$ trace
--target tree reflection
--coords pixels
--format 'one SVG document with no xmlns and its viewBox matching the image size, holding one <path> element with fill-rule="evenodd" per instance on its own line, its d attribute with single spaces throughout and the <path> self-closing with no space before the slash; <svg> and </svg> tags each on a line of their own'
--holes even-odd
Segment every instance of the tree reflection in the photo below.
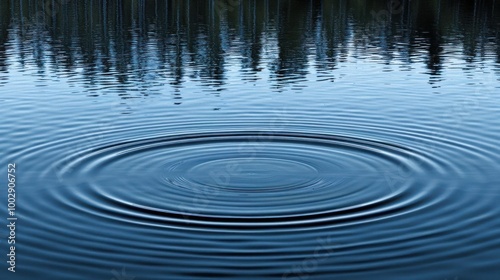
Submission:
<svg viewBox="0 0 500 280">
<path fill-rule="evenodd" d="M 409 65 L 416 59 L 424 59 L 432 83 L 437 83 L 447 60 L 442 56 L 446 45 L 462 49 L 464 61 L 492 59 L 500 63 L 499 7 L 494 7 L 496 1 L 453 1 L 449 0 L 421 1 L 396 0 L 390 1 L 304 0 L 241 0 L 171 0 L 167 1 L 125 0 L 95 0 L 81 1 L 59 0 L 23 0 L 19 1 L 3 1 L 0 5 L 0 72 L 9 72 L 9 45 L 17 54 L 15 58 L 20 65 L 25 65 L 29 59 L 38 69 L 40 76 L 50 67 L 50 71 L 72 76 L 81 71 L 90 90 L 100 83 L 139 84 L 145 91 L 153 86 L 165 83 L 181 89 L 187 79 L 198 79 L 208 87 L 223 89 L 227 81 L 227 71 L 234 71 L 236 57 L 238 70 L 247 80 L 257 80 L 262 69 L 268 69 L 272 80 L 280 87 L 302 80 L 312 69 L 332 79 L 337 65 L 349 52 L 358 57 L 380 56 L 386 65 L 396 61 Z"/>
</svg>

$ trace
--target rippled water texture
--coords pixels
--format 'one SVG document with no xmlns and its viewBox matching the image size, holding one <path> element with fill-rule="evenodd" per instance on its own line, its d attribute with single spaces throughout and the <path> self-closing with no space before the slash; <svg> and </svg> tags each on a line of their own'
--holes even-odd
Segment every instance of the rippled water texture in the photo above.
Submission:
<svg viewBox="0 0 500 280">
<path fill-rule="evenodd" d="M 500 279 L 500 141 L 500 3 L 496 1 L 443 1 L 246 0 L 122 1 L 8 0 L 0 2 L 0 140 L 1 159 L 0 218 L 7 225 L 7 163 L 16 163 L 17 186 L 16 273 L 7 272 L 7 227 L 0 226 L 1 279 L 178 279 L 182 280 L 203 279 Z"/>
</svg>

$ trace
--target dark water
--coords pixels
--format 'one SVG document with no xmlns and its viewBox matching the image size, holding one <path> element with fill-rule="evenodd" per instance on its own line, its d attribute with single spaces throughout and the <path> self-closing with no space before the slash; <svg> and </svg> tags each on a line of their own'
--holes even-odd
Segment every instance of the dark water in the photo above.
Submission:
<svg viewBox="0 0 500 280">
<path fill-rule="evenodd" d="M 102 1 L 4 1 L 0 3 L 0 116 L 2 188 L 0 192 L 2 221 L 7 225 L 7 163 L 16 163 L 16 273 L 8 272 L 7 226 L 1 226 L 1 279 L 385 279 L 500 279 L 500 146 L 500 1 L 391 1 L 304 1 L 230 1 Z"/>
</svg>

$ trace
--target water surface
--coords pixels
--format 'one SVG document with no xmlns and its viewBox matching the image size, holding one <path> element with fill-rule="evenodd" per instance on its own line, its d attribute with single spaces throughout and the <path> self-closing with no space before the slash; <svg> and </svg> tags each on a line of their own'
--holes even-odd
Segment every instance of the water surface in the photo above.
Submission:
<svg viewBox="0 0 500 280">
<path fill-rule="evenodd" d="M 500 273 L 499 139 L 500 135 L 500 4 L 495 1 L 391 1 L 309 0 L 243 1 L 105 1 L 23 1 L 3 1 L 0 5 L 0 134 L 1 165 L 17 164 L 17 273 L 8 272 L 4 256 L 1 279 L 443 279 L 499 279 Z M 4 239 L 0 242 L 3 256 L 8 251 Z M 7 199 L 6 188 L 0 194 L 3 206 Z M 7 217 L 7 207 L 1 207 L 2 217 Z"/>
</svg>

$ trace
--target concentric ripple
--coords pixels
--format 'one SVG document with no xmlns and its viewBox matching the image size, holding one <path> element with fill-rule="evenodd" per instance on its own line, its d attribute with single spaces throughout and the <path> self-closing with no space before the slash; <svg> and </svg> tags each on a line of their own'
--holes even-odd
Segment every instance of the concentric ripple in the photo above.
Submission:
<svg viewBox="0 0 500 280">
<path fill-rule="evenodd" d="M 201 133 L 151 138 L 112 144 L 89 150 L 65 161 L 69 162 L 59 175 L 65 181 L 86 186 L 84 202 L 91 203 L 88 209 L 102 209 L 96 214 L 128 220 L 143 221 L 162 226 L 201 226 L 215 228 L 263 227 L 271 224 L 275 227 L 295 227 L 299 225 L 323 226 L 336 221 L 357 222 L 378 217 L 387 218 L 412 201 L 403 198 L 416 182 L 410 178 L 395 188 L 387 179 L 387 173 L 397 169 L 416 174 L 430 170 L 437 164 L 424 155 L 405 147 L 373 140 L 336 135 L 296 133 L 248 132 L 230 132 L 225 133 Z"/>
<path fill-rule="evenodd" d="M 38 162 L 33 167 L 48 185 L 31 189 L 35 198 L 39 192 L 44 199 L 33 198 L 25 220 L 36 227 L 56 234 L 27 240 L 35 255 L 46 254 L 46 249 L 35 245 L 44 244 L 51 248 L 61 244 L 61 236 L 79 236 L 83 234 L 89 239 L 65 242 L 66 250 L 53 256 L 57 261 L 80 260 L 72 255 L 76 249 L 80 257 L 102 259 L 106 267 L 119 267 L 124 262 L 138 274 L 177 275 L 179 279 L 204 279 L 203 275 L 186 268 L 194 262 L 201 271 L 211 271 L 215 262 L 217 274 L 233 275 L 243 273 L 243 279 L 261 279 L 262 270 L 267 271 L 265 279 L 281 279 L 291 266 L 311 259 L 311 255 L 318 246 L 332 254 L 318 263 L 317 279 L 330 279 L 332 273 L 351 276 L 360 271 L 390 271 L 404 267 L 414 268 L 433 263 L 439 266 L 441 261 L 494 255 L 498 246 L 498 230 L 476 232 L 477 225 L 489 225 L 499 229 L 494 208 L 498 192 L 490 188 L 489 195 L 483 191 L 493 183 L 463 168 L 463 163 L 453 161 L 451 155 L 458 151 L 469 156 L 494 160 L 493 152 L 460 138 L 450 138 L 445 141 L 414 131 L 399 131 L 399 137 L 405 141 L 390 141 L 391 137 L 368 138 L 367 133 L 335 134 L 302 132 L 248 131 L 229 128 L 224 132 L 203 131 L 194 127 L 188 132 L 164 136 L 164 125 L 143 129 L 141 135 L 153 135 L 146 138 L 134 138 L 139 127 L 128 126 L 125 130 L 109 131 L 103 141 L 97 141 L 53 162 Z M 77 137 L 34 146 L 19 152 L 24 160 L 44 156 L 51 159 L 68 145 L 72 146 L 85 141 Z M 130 262 L 130 254 L 159 264 L 145 267 Z M 35 218 L 37 209 L 45 209 L 48 218 L 42 221 Z M 467 175 L 468 188 L 463 187 L 463 177 Z M 125 135 L 133 135 L 130 141 L 122 141 Z M 417 141 L 428 145 L 410 145 Z M 167 259 L 172 267 L 162 265 Z"/>
</svg>

